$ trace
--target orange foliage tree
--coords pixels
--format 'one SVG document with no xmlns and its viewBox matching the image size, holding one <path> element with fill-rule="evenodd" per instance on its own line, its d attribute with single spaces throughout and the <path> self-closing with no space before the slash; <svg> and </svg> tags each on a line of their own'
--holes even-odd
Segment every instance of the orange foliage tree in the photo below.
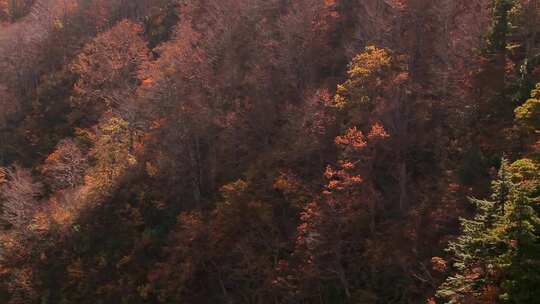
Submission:
<svg viewBox="0 0 540 304">
<path fill-rule="evenodd" d="M 87 44 L 74 61 L 70 64 L 69 68 L 77 77 L 71 102 L 74 109 L 73 117 L 95 123 L 103 112 L 111 111 L 117 114 L 128 116 L 134 111 L 130 109 L 130 100 L 139 82 L 139 69 L 148 61 L 149 51 L 141 35 L 142 29 L 140 25 L 127 21 L 122 21 L 110 30 L 97 36 L 94 40 Z"/>
<path fill-rule="evenodd" d="M 380 125 L 374 125 L 367 138 L 355 128 L 348 129 L 344 135 L 336 137 L 336 142 L 343 154 L 343 158 L 339 163 L 339 168 L 335 169 L 328 167 L 325 173 L 327 183 L 321 196 L 317 198 L 303 209 L 298 227 L 295 251 L 295 256 L 300 259 L 299 279 L 307 294 L 314 296 L 309 290 L 316 287 L 320 291 L 322 286 L 313 286 L 314 283 L 323 284 L 330 282 L 337 284 L 344 293 L 346 298 L 351 298 L 355 282 L 351 282 L 352 277 L 364 267 L 361 258 L 364 244 L 358 239 L 364 239 L 374 233 L 379 196 L 370 179 L 372 161 L 376 146 L 389 137 Z M 326 297 L 328 290 L 320 295 Z"/>
<path fill-rule="evenodd" d="M 68 188 L 73 188 L 79 185 L 83 182 L 83 177 L 85 169 L 88 167 L 88 162 L 83 152 L 73 140 L 67 139 L 60 142 L 53 153 L 49 155 L 42 166 L 41 171 L 47 179 L 49 185 L 51 186 L 52 190 L 58 190 Z"/>
</svg>

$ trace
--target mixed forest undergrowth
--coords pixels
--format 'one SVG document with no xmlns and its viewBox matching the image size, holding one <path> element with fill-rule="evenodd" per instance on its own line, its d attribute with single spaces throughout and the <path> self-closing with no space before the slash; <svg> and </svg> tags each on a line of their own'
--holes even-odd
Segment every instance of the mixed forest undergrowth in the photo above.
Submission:
<svg viewBox="0 0 540 304">
<path fill-rule="evenodd" d="M 18 304 L 45 303 L 325 303 L 381 304 L 386 303 L 538 303 L 540 296 L 540 149 L 540 3 L 532 0 L 0 0 L 0 303 Z"/>
</svg>

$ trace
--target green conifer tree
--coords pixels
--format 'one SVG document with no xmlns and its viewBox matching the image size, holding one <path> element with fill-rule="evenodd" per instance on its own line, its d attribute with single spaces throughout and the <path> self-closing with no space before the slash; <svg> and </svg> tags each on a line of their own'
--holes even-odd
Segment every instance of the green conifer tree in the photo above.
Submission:
<svg viewBox="0 0 540 304">
<path fill-rule="evenodd" d="M 505 279 L 502 285 L 503 294 L 500 298 L 509 303 L 534 303 L 540 299 L 540 241 L 539 237 L 540 227 L 539 207 L 540 191 L 540 166 L 535 160 L 525 158 L 517 161 L 511 167 L 512 179 L 516 186 L 511 193 L 506 207 L 504 229 L 500 229 L 503 238 L 509 243 L 508 249 L 499 259 L 505 270 Z"/>
<path fill-rule="evenodd" d="M 515 4 L 515 0 L 493 0 L 493 22 L 487 38 L 488 42 L 487 49 L 486 51 L 491 54 L 504 53 L 506 49 L 507 45 L 508 35 L 511 29 L 509 21 L 509 11 L 513 8 Z"/>
<path fill-rule="evenodd" d="M 514 162 L 510 167 L 504 158 L 498 176 L 492 184 L 492 193 L 491 200 L 470 199 L 478 207 L 474 219 L 462 219 L 462 233 L 455 241 L 450 243 L 448 250 L 453 256 L 456 273 L 448 278 L 438 290 L 437 296 L 448 301 L 445 303 L 493 303 L 533 303 L 540 298 L 540 244 L 539 240 L 540 222 L 539 212 L 540 186 L 540 167 L 537 161 L 525 158 Z"/>
<path fill-rule="evenodd" d="M 504 207 L 513 186 L 508 170 L 508 162 L 503 158 L 497 179 L 492 184 L 492 193 L 491 200 L 482 200 L 471 198 L 470 202 L 476 206 L 476 215 L 471 219 L 461 219 L 462 234 L 454 241 L 450 243 L 447 251 L 451 253 L 454 259 L 454 266 L 457 271 L 454 275 L 449 277 L 437 292 L 437 296 L 447 300 L 447 303 L 461 303 L 464 299 L 481 297 L 486 287 L 495 285 L 500 271 L 500 265 L 497 258 L 505 251 L 506 244 L 496 229 L 504 220 Z"/>
</svg>

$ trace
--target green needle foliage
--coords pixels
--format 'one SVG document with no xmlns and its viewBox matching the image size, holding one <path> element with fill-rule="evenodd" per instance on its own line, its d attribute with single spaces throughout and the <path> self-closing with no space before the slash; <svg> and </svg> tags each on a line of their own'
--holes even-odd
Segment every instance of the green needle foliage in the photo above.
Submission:
<svg viewBox="0 0 540 304">
<path fill-rule="evenodd" d="M 492 195 L 490 200 L 469 199 L 478 209 L 473 219 L 462 219 L 462 233 L 447 249 L 453 256 L 456 273 L 448 278 L 439 289 L 437 295 L 448 303 L 532 303 L 540 297 L 538 290 L 540 279 L 540 246 L 538 238 L 540 219 L 538 215 L 539 176 L 538 163 L 529 159 L 521 159 L 510 166 L 504 158 L 497 179 L 492 184 Z"/>
</svg>

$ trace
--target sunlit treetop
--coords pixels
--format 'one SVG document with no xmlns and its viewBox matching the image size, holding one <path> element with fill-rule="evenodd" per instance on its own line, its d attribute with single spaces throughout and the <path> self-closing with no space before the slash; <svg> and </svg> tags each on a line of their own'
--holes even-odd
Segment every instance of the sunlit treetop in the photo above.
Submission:
<svg viewBox="0 0 540 304">
<path fill-rule="evenodd" d="M 519 125 L 527 129 L 536 133 L 540 132 L 540 83 L 536 85 L 536 87 L 531 94 L 531 98 L 526 101 L 522 106 L 518 107 L 515 111 L 515 116 L 517 121 Z"/>
</svg>

